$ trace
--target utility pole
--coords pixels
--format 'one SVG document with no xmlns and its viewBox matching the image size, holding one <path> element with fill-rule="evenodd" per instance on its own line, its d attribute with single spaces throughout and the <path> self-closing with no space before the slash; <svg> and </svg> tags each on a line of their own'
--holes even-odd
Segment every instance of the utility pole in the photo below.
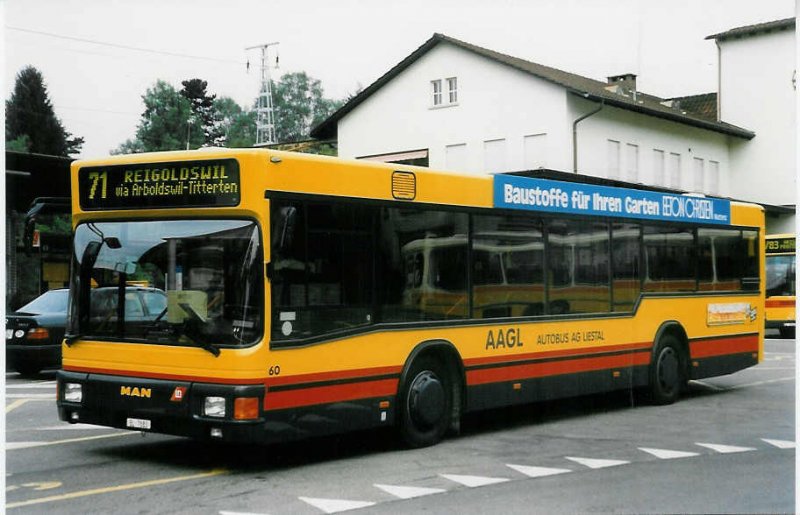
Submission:
<svg viewBox="0 0 800 515">
<path fill-rule="evenodd" d="M 249 47 L 246 50 L 261 48 L 261 83 L 257 106 L 256 110 L 257 118 L 256 122 L 257 130 L 256 146 L 265 146 L 276 142 L 271 83 L 269 71 L 270 66 L 267 61 L 268 55 L 268 48 L 271 46 L 278 46 L 278 41 L 266 44 Z M 278 58 L 276 55 L 276 63 L 275 68 L 278 69 Z"/>
</svg>

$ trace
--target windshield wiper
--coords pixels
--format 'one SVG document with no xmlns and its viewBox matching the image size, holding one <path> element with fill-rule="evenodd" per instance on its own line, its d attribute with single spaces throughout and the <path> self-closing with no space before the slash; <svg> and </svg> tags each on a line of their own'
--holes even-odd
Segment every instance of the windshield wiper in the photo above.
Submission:
<svg viewBox="0 0 800 515">
<path fill-rule="evenodd" d="M 183 335 L 203 349 L 211 353 L 217 358 L 221 352 L 217 346 L 210 342 L 206 341 L 200 329 L 207 322 L 189 303 L 180 303 L 179 306 L 190 316 L 184 323 Z"/>
</svg>

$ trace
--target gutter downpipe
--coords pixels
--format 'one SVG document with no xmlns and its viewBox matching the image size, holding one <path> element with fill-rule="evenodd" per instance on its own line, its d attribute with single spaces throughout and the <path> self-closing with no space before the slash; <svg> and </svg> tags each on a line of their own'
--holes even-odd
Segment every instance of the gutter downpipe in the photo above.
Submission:
<svg viewBox="0 0 800 515">
<path fill-rule="evenodd" d="M 600 106 L 596 109 L 574 120 L 573 125 L 573 173 L 578 173 L 578 167 L 577 158 L 578 154 L 577 149 L 577 127 L 578 123 L 584 120 L 589 117 L 594 115 L 601 111 L 604 107 L 604 100 L 605 99 L 601 98 Z M 583 96 L 588 97 L 588 94 Z"/>
</svg>

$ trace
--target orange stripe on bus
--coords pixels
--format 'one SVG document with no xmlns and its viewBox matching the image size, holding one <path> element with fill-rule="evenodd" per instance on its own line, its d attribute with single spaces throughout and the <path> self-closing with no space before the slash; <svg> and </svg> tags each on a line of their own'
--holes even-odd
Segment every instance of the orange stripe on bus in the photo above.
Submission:
<svg viewBox="0 0 800 515">
<path fill-rule="evenodd" d="M 304 388 L 274 392 L 268 390 L 264 399 L 264 410 L 274 410 L 330 403 L 382 397 L 393 396 L 397 393 L 399 379 L 386 379 L 382 380 Z"/>
<path fill-rule="evenodd" d="M 643 365 L 649 365 L 651 356 L 649 352 L 639 352 L 630 354 L 577 359 L 520 365 L 514 365 L 503 367 L 467 371 L 467 385 L 474 385 L 522 379 L 569 374 L 615 368 Z"/>
<path fill-rule="evenodd" d="M 747 335 L 743 336 L 690 341 L 690 353 L 692 359 L 751 352 L 756 353 L 759 349 L 759 342 L 758 335 Z"/>
<path fill-rule="evenodd" d="M 769 299 L 765 301 L 765 306 L 768 308 L 774 308 L 795 307 L 795 300 L 769 300 Z"/>
</svg>

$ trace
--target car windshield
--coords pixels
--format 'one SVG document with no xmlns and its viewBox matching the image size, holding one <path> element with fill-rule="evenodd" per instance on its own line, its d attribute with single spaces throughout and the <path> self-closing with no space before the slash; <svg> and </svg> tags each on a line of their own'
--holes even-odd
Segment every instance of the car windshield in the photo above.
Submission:
<svg viewBox="0 0 800 515">
<path fill-rule="evenodd" d="M 258 341 L 262 335 L 263 287 L 263 256 L 259 231 L 255 222 L 239 220 L 173 220 L 88 223 L 79 225 L 75 230 L 72 283 L 74 294 L 69 323 L 69 334 L 104 339 L 201 346 L 217 354 L 216 346 L 247 345 Z"/>
<path fill-rule="evenodd" d="M 32 314 L 55 313 L 66 313 L 68 302 L 68 295 L 69 291 L 64 288 L 59 290 L 51 290 L 46 292 L 32 301 L 17 310 L 18 312 Z"/>
</svg>

